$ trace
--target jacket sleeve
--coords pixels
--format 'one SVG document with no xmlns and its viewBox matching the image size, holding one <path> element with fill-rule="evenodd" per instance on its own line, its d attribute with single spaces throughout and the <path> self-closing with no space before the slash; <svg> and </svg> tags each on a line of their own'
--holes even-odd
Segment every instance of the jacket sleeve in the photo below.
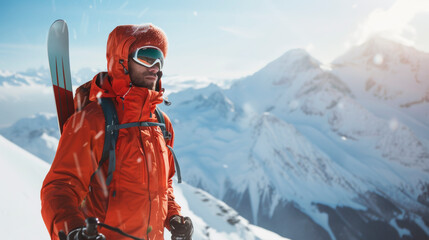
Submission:
<svg viewBox="0 0 429 240">
<path fill-rule="evenodd" d="M 175 174 L 175 164 L 172 152 L 170 150 L 169 152 L 169 170 L 170 168 L 168 179 L 168 210 L 167 217 L 165 221 L 165 227 L 169 230 L 170 230 L 170 226 L 169 222 L 170 218 L 174 215 L 181 215 L 180 210 L 182 209 L 179 205 L 175 200 L 172 183 L 173 185 L 173 178 Z M 164 116 L 166 124 L 167 132 L 168 130 L 171 134 L 171 139 L 166 142 L 169 146 L 173 148 L 174 142 L 174 131 L 171 123 L 170 120 L 166 114 L 164 114 Z"/>
<path fill-rule="evenodd" d="M 100 131 L 90 126 L 85 115 L 86 111 L 82 111 L 71 116 L 66 123 L 62 134 L 59 143 L 55 158 L 47 175 L 44 180 L 41 192 L 41 201 L 42 207 L 41 211 L 43 219 L 52 239 L 58 239 L 58 232 L 63 229 L 67 235 L 70 230 L 85 225 L 85 218 L 79 207 L 87 194 L 91 176 L 97 168 L 101 153 L 99 141 L 104 139 L 104 132 L 100 137 Z"/>
</svg>

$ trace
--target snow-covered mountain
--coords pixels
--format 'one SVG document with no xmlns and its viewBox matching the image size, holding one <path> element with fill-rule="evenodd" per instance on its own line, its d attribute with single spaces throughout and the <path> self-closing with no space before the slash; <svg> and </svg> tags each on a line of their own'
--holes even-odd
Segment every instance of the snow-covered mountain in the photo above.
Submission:
<svg viewBox="0 0 429 240">
<path fill-rule="evenodd" d="M 429 54 L 421 52 L 411 47 L 405 46 L 379 37 L 375 37 L 367 42 L 353 49 L 336 59 L 332 65 L 333 73 L 341 78 L 352 90 L 354 95 L 359 103 L 379 117 L 393 121 L 392 125 L 398 120 L 405 123 L 411 128 L 422 138 L 429 140 L 429 109 L 427 106 L 429 102 L 429 58 Z"/>
<path fill-rule="evenodd" d="M 53 91 L 51 85 L 50 87 L 49 72 L 45 69 L 42 68 L 37 70 L 30 70 L 20 73 L 9 72 L 0 70 L 0 109 L 1 113 L 0 124 L 0 128 L 7 127 L 22 118 L 41 112 L 48 112 L 55 113 L 55 103 L 52 101 L 53 97 Z"/>
<path fill-rule="evenodd" d="M 24 72 L 11 72 L 0 70 L 0 109 L 2 117 L 0 120 L 0 128 L 9 127 L 13 123 L 21 119 L 41 112 L 54 114 L 56 111 L 50 73 L 48 69 L 44 68 L 39 69 L 31 69 Z M 96 70 L 90 69 L 83 69 L 72 73 L 73 84 L 74 88 L 91 79 L 96 74 Z M 87 79 L 86 81 L 82 79 Z"/>
<path fill-rule="evenodd" d="M 49 164 L 20 148 L 0 135 L 0 154 L 1 174 L 2 178 L 1 185 L 2 192 L 7 194 L 2 199 L 0 206 L 0 226 L 7 231 L 3 231 L 2 238 L 11 240 L 26 239 L 49 239 L 49 235 L 44 225 L 40 212 L 40 191 L 42 184 L 44 178 L 49 169 Z M 274 233 L 250 224 L 249 222 L 223 202 L 216 199 L 208 193 L 194 187 L 190 186 L 185 183 L 179 184 L 174 183 L 175 193 L 177 200 L 182 205 L 182 213 L 187 216 L 190 216 L 193 221 L 195 230 L 193 239 L 199 240 L 220 239 L 238 239 L 269 240 L 273 239 L 282 240 L 287 240 Z M 167 230 L 165 234 L 165 239 L 171 239 L 170 235 Z"/>
<path fill-rule="evenodd" d="M 429 208 L 428 200 L 429 174 L 429 152 L 427 140 L 399 117 L 393 119 L 375 114 L 360 101 L 367 99 L 357 97 L 355 86 L 349 84 L 336 70 L 328 71 L 321 67 L 321 63 L 302 50 L 291 50 L 253 75 L 238 81 L 226 90 L 212 85 L 204 89 L 183 91 L 169 96 L 175 106 L 164 109 L 174 121 L 176 132 L 176 144 L 177 154 L 181 160 L 184 178 L 194 185 L 202 188 L 221 198 L 252 222 L 288 237 L 299 239 L 375 239 L 387 236 L 392 239 L 409 238 L 419 239 L 429 236 Z M 425 109 L 429 109 L 428 103 L 422 103 Z M 381 100 L 373 98 L 374 105 Z M 361 68 L 360 72 L 366 72 L 366 68 Z"/>
<path fill-rule="evenodd" d="M 429 69 L 426 67 L 429 63 L 429 57 L 427 53 L 420 52 L 414 48 L 406 46 L 378 37 L 374 37 L 367 42 L 353 49 L 336 59 L 332 65 L 336 73 L 346 81 L 354 91 L 358 97 L 376 98 L 383 102 L 405 108 L 426 103 L 429 85 Z"/>
<path fill-rule="evenodd" d="M 60 136 L 57 118 L 56 114 L 40 113 L 29 117 L 21 119 L 8 128 L 0 129 L 0 134 L 9 140 L 35 155 L 39 158 L 44 160 L 49 163 L 53 161 L 59 140 Z"/>
<path fill-rule="evenodd" d="M 169 99 L 174 103 L 169 107 L 162 107 L 172 120 L 176 131 L 175 150 L 180 162 L 183 178 L 192 185 L 203 189 L 226 203 L 252 223 L 293 239 L 427 239 L 429 235 L 429 132 L 428 114 L 429 104 L 426 100 L 406 105 L 427 95 L 429 83 L 428 70 L 422 66 L 427 63 L 428 54 L 381 39 L 372 40 L 352 50 L 336 60 L 329 70 L 305 51 L 297 49 L 288 52 L 251 76 L 238 80 L 227 89 L 212 84 L 204 88 L 183 90 L 169 95 Z"/>
</svg>

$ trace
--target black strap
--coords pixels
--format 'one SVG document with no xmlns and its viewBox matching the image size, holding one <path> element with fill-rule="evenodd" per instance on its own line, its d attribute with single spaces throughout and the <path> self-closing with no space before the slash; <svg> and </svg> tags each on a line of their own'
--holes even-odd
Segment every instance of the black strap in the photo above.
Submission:
<svg viewBox="0 0 429 240">
<path fill-rule="evenodd" d="M 172 147 L 168 145 L 167 146 L 168 148 L 171 152 L 172 153 L 175 165 L 176 173 L 177 173 L 178 183 L 182 183 L 181 173 L 180 169 L 180 165 L 179 164 L 176 156 L 174 152 Z"/>
<path fill-rule="evenodd" d="M 169 140 L 172 136 L 171 133 L 166 130 L 165 124 L 165 120 L 163 114 L 163 112 L 157 107 L 156 106 L 155 112 L 158 122 L 164 125 L 164 128 L 161 127 L 165 141 Z M 180 183 L 182 182 L 181 175 L 180 166 L 178 162 L 177 158 L 171 146 L 167 145 L 168 148 L 171 152 L 172 153 L 175 165 L 176 173 L 177 173 L 178 183 Z"/>
<path fill-rule="evenodd" d="M 166 141 L 171 139 L 172 136 L 171 133 L 166 130 L 165 125 L 165 120 L 162 111 L 157 107 L 156 106 L 155 113 L 155 114 L 157 118 L 159 123 L 164 124 L 164 128 L 161 127 L 161 128 L 164 138 Z"/>
<path fill-rule="evenodd" d="M 127 123 L 118 125 L 108 126 L 108 131 L 110 130 L 117 131 L 121 129 L 133 127 L 138 127 L 142 126 L 145 127 L 158 126 L 162 128 L 165 128 L 165 124 L 164 123 L 146 122 L 130 122 L 132 123 Z"/>
<path fill-rule="evenodd" d="M 115 169 L 116 162 L 116 158 L 115 149 L 119 131 L 116 129 L 112 128 L 112 126 L 117 126 L 119 123 L 117 114 L 112 98 L 99 98 L 100 104 L 102 108 L 104 114 L 105 120 L 105 138 L 103 150 L 101 158 L 99 162 L 98 167 L 91 177 L 91 181 L 97 172 L 98 173 L 102 166 L 105 161 L 109 158 L 109 162 L 108 173 L 106 177 L 106 185 L 108 186 L 111 182 L 113 176 L 113 172 Z"/>
</svg>

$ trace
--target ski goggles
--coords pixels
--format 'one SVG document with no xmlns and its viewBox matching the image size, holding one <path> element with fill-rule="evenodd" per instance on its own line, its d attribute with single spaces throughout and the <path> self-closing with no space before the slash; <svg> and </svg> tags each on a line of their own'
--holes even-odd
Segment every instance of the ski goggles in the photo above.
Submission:
<svg viewBox="0 0 429 240">
<path fill-rule="evenodd" d="M 145 47 L 138 48 L 133 54 L 133 60 L 139 64 L 144 66 L 147 67 L 151 67 L 158 63 L 159 63 L 160 69 L 161 71 L 164 63 L 164 57 L 162 52 L 159 48 L 152 46 L 143 46 Z"/>
</svg>

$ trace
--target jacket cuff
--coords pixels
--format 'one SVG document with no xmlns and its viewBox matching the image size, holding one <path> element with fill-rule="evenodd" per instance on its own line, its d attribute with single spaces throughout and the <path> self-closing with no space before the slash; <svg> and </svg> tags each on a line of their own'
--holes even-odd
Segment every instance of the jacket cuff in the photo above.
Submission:
<svg viewBox="0 0 429 240">
<path fill-rule="evenodd" d="M 165 225 L 165 229 L 166 228 L 170 231 L 171 231 L 170 220 L 173 217 L 177 215 L 177 216 L 181 216 L 180 212 L 176 211 L 171 211 L 173 212 L 169 213 L 166 219 L 164 225 Z"/>
</svg>

